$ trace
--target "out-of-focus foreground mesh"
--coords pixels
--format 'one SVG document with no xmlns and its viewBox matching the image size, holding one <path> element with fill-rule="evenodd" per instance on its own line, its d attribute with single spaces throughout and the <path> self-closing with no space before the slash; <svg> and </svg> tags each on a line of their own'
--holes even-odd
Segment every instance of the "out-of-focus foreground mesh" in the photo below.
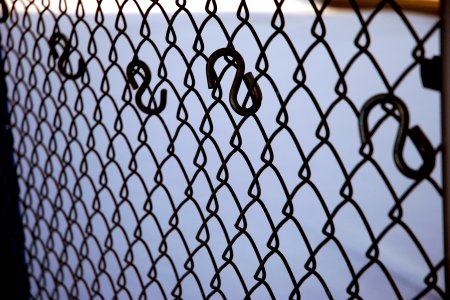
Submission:
<svg viewBox="0 0 450 300">
<path fill-rule="evenodd" d="M 423 88 L 420 77 L 420 61 L 439 54 L 439 19 L 403 11 L 395 1 L 381 1 L 375 9 L 359 10 L 356 1 L 349 1 L 353 9 L 336 10 L 323 3 L 311 1 L 127 0 L 80 1 L 6 1 L 10 16 L 1 26 L 1 51 L 4 59 L 25 234 L 26 252 L 32 297 L 40 299 L 200 299 L 204 298 L 299 299 L 381 299 L 444 298 L 444 287 L 440 105 L 438 92 Z M 410 127 L 418 125 L 429 139 L 435 152 L 436 166 L 424 179 L 409 179 L 397 169 L 392 154 L 399 125 L 399 114 L 389 104 L 375 108 L 369 119 L 372 153 L 363 147 L 358 123 L 361 107 L 376 94 L 392 94 L 401 99 L 409 110 Z M 238 115 L 228 101 L 237 66 L 231 57 L 218 59 L 215 67 L 218 77 L 215 87 L 208 89 L 206 65 L 210 55 L 222 47 L 236 50 L 245 62 L 245 73 L 251 72 L 262 94 L 261 108 L 254 114 Z M 413 143 L 407 138 L 404 154 L 406 163 L 416 170 L 423 163 Z M 237 98 L 243 100 L 250 87 L 242 83 Z M 149 115 L 141 108 L 150 105 L 150 112 L 160 107 L 162 112 Z M 165 89 L 167 104 L 161 107 Z"/>
</svg>

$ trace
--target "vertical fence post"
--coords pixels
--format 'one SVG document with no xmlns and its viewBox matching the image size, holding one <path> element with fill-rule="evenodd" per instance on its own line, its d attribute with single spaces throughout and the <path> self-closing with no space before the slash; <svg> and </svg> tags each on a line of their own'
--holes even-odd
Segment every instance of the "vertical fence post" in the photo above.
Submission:
<svg viewBox="0 0 450 300">
<path fill-rule="evenodd" d="M 10 121 L 7 103 L 7 90 L 3 66 L 3 60 L 0 56 L 0 279 L 0 291 L 1 295 L 10 299 L 29 299 L 29 284 L 27 270 L 24 257 L 24 233 L 20 215 L 19 204 L 19 193 L 17 177 L 15 165 L 13 157 L 13 139 L 10 128 Z"/>
<path fill-rule="evenodd" d="M 450 4 L 448 0 L 441 0 L 441 18 L 442 22 L 441 39 L 442 71 L 442 106 L 441 108 L 443 153 L 443 178 L 444 200 L 444 226 L 445 254 L 446 294 L 450 295 L 450 84 L 449 86 L 450 80 Z"/>
</svg>

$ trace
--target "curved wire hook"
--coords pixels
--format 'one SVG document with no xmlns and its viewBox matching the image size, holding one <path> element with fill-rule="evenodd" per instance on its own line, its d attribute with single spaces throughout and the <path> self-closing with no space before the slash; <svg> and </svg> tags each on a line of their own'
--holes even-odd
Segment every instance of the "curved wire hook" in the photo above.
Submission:
<svg viewBox="0 0 450 300">
<path fill-rule="evenodd" d="M 235 112 L 243 116 L 249 115 L 257 112 L 261 105 L 262 99 L 262 94 L 259 86 L 256 82 L 251 72 L 249 72 L 244 75 L 245 69 L 245 63 L 243 58 L 236 50 L 229 48 L 222 48 L 215 51 L 209 58 L 207 62 L 206 69 L 208 88 L 212 89 L 219 84 L 217 73 L 215 72 L 214 65 L 219 58 L 228 56 L 233 58 L 236 62 L 237 66 L 237 70 L 230 91 L 230 103 Z M 239 89 L 243 80 L 248 89 L 251 89 L 250 96 L 253 102 L 251 107 L 247 108 L 245 107 L 245 103 L 241 107 L 237 99 Z"/>
<path fill-rule="evenodd" d="M 167 90 L 162 88 L 161 93 L 161 104 L 154 109 L 150 108 L 150 102 L 154 101 L 154 97 L 152 93 L 148 107 L 142 101 L 142 97 L 145 91 L 149 85 L 151 80 L 151 73 L 149 67 L 142 61 L 138 59 L 133 59 L 129 64 L 126 71 L 128 80 L 130 84 L 133 89 L 137 89 L 136 96 L 135 95 L 137 105 L 140 110 L 150 115 L 154 115 L 160 113 L 165 109 L 167 101 Z M 138 86 L 135 76 L 137 74 L 139 69 L 142 69 L 144 73 L 142 85 Z"/>
<path fill-rule="evenodd" d="M 84 60 L 80 57 L 78 64 L 78 71 L 72 74 L 68 73 L 65 68 L 65 66 L 69 61 L 69 56 L 71 51 L 71 47 L 66 37 L 61 33 L 57 32 L 52 35 L 49 41 L 51 55 L 56 59 L 60 56 L 56 50 L 56 47 L 62 40 L 63 44 L 63 52 L 58 62 L 58 68 L 61 73 L 66 77 L 70 79 L 76 79 L 82 76 L 86 70 L 86 66 Z"/>
<path fill-rule="evenodd" d="M 9 14 L 8 8 L 5 2 L 5 0 L 0 0 L 0 3 L 2 14 L 0 18 L 0 23 L 5 23 L 9 16 Z"/>
<path fill-rule="evenodd" d="M 400 125 L 398 130 L 394 147 L 394 159 L 397 167 L 404 175 L 412 179 L 421 179 L 427 177 L 435 167 L 435 156 L 433 147 L 421 129 L 417 125 L 409 130 L 409 113 L 406 106 L 403 101 L 393 95 L 383 94 L 379 94 L 369 99 L 362 108 L 359 118 L 360 135 L 363 146 L 368 145 L 372 146 L 369 130 L 368 119 L 369 114 L 374 107 L 379 104 L 392 104 L 395 109 L 399 111 L 399 118 Z M 403 155 L 404 148 L 407 136 L 410 138 L 417 149 L 423 161 L 423 163 L 419 169 L 415 170 L 409 167 L 405 161 Z"/>
</svg>

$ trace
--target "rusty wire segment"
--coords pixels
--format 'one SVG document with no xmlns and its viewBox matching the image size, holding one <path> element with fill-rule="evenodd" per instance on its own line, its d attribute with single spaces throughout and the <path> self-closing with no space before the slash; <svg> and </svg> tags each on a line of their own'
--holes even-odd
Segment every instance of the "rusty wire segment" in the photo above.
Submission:
<svg viewBox="0 0 450 300">
<path fill-rule="evenodd" d="M 339 61 L 332 45 L 328 43 L 326 16 L 329 0 L 321 4 L 309 0 L 314 16 L 308 26 L 310 43 L 301 50 L 295 44 L 296 35 L 287 32 L 284 0 L 274 0 L 268 36 L 259 36 L 245 0 L 232 13 L 234 26 L 226 25 L 217 9 L 219 0 L 206 0 L 202 14 L 196 15 L 189 10 L 187 1 L 172 1 L 177 10 L 170 13 L 165 11 L 164 1 L 150 0 L 144 5 L 131 0 L 114 1 L 118 12 L 102 12 L 101 0 L 90 21 L 80 0 L 74 13 L 67 12 L 67 0 L 50 9 L 50 1 L 12 0 L 6 10 L 2 0 L 1 49 L 4 60 L 21 196 L 31 294 L 36 299 L 256 299 L 276 298 L 307 299 L 304 292 L 313 282 L 315 291 L 324 298 L 365 299 L 368 295 L 362 285 L 374 269 L 381 280 L 375 289 L 391 291 L 394 298 L 446 297 L 443 283 L 444 256 L 436 260 L 405 218 L 404 206 L 421 185 L 427 184 L 442 202 L 442 186 L 433 174 L 439 166 L 440 145 L 431 142 L 420 128 L 409 124 L 409 100 L 396 95 L 402 83 L 426 58 L 425 44 L 440 30 L 438 23 L 420 35 L 395 1 L 382 1 L 373 9 L 363 13 L 354 0 L 349 1 L 359 26 L 352 41 L 355 53 L 346 61 Z M 371 25 L 386 5 L 403 23 L 413 44 L 408 54 L 412 60 L 394 80 L 390 80 L 371 51 Z M 384 243 L 398 229 L 423 263 L 425 274 L 420 274 L 419 289 L 412 295 L 386 259 Z M 359 173 L 368 166 L 379 175 L 378 183 L 389 193 L 389 209 L 384 212 L 385 224 L 375 225 L 370 211 L 363 210 L 363 197 L 357 197 Z M 376 156 L 372 139 L 392 118 L 398 125 L 397 143 L 390 150 L 406 184 L 399 192 Z M 319 102 L 305 66 L 318 47 L 335 68 L 334 97 L 327 105 Z M 352 164 L 342 157 L 333 137 L 334 112 L 343 103 L 350 107 L 352 121 L 362 134 L 351 137 L 362 148 Z M 363 57 L 369 60 L 381 82 L 378 99 L 362 106 L 367 99 L 352 98 L 347 80 L 352 69 Z M 350 208 L 365 234 L 366 244 L 357 264 L 340 230 L 341 215 Z M 272 43 L 279 40 L 292 56 L 289 91 L 282 92 L 271 70 L 276 65 L 270 56 Z M 317 176 L 330 170 L 315 170 L 314 165 L 324 149 L 329 152 L 340 175 L 332 180 L 341 186 L 332 196 L 318 185 Z M 319 117 L 319 123 L 301 123 L 314 131 L 314 145 L 308 148 L 294 124 L 302 107 L 294 96 L 300 92 Z M 313 235 L 304 223 L 305 212 L 298 205 L 305 192 L 324 217 L 313 221 Z M 402 154 L 408 140 L 414 144 L 423 164 L 415 169 Z M 242 30 L 248 33 L 258 56 L 252 57 L 235 40 Z M 280 163 L 285 154 L 278 152 L 277 144 L 283 136 L 291 141 L 284 150 L 296 153 L 297 160 Z M 178 45 L 187 33 L 175 25 L 182 18 L 196 34 L 189 36 L 190 50 Z M 329 274 L 335 267 L 324 262 L 330 250 L 345 267 L 345 273 Z M 374 106 L 382 107 L 382 117 L 369 127 L 368 116 Z M 129 3 L 140 8 L 133 18 L 139 26 L 131 26 L 125 8 Z M 161 33 L 150 25 L 155 12 L 167 30 Z M 205 35 L 212 23 L 224 33 L 220 38 Z M 295 238 L 285 239 L 286 228 L 296 233 Z M 255 210 L 264 221 L 253 224 Z M 221 39 L 222 44 L 211 46 L 211 39 Z M 297 167 L 294 175 L 286 171 L 290 165 Z M 333 278 L 345 280 L 345 285 L 336 285 Z M 283 283 L 272 279 L 284 273 Z M 157 34 L 161 34 L 164 44 L 156 43 Z M 302 243 L 303 250 L 295 250 L 296 242 Z M 174 72 L 169 65 L 170 60 L 176 60 Z M 267 200 L 268 191 L 276 194 Z M 248 143 L 256 146 L 249 152 Z"/>
</svg>

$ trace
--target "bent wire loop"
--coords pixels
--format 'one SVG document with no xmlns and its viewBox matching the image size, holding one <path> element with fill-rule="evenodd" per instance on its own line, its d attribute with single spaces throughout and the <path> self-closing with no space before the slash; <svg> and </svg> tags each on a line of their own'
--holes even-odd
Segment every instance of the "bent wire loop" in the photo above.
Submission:
<svg viewBox="0 0 450 300">
<path fill-rule="evenodd" d="M 2 16 L 1 14 L 0 19 L 0 23 L 5 23 L 9 16 L 9 13 L 8 8 L 5 2 L 5 0 L 0 0 L 0 4 Z"/>
<path fill-rule="evenodd" d="M 262 102 L 262 94 L 259 86 L 255 80 L 253 75 L 250 71 L 244 75 L 245 69 L 245 63 L 243 58 L 236 50 L 229 48 L 222 48 L 215 51 L 208 59 L 206 67 L 206 71 L 208 86 L 211 89 L 216 88 L 219 84 L 217 73 L 215 71 L 214 66 L 218 59 L 222 57 L 231 57 L 236 61 L 237 69 L 230 91 L 230 104 L 235 112 L 243 116 L 250 115 L 256 113 L 260 107 Z M 240 86 L 243 80 L 245 84 L 250 91 L 250 97 L 252 100 L 252 105 L 247 108 L 245 107 L 248 97 L 241 106 L 237 99 Z"/>
<path fill-rule="evenodd" d="M 49 41 L 51 55 L 56 59 L 60 56 L 59 55 L 56 49 L 57 45 L 62 41 L 63 52 L 61 56 L 58 61 L 58 69 L 63 75 L 69 79 L 76 79 L 82 76 L 86 70 L 86 65 L 83 59 L 80 57 L 78 64 L 78 71 L 72 74 L 67 72 L 65 67 L 69 62 L 69 57 L 71 53 L 71 46 L 66 37 L 66 36 L 61 33 L 57 32 L 52 35 Z"/>
<path fill-rule="evenodd" d="M 428 176 L 434 168 L 435 164 L 435 152 L 433 147 L 421 129 L 417 125 L 410 129 L 409 126 L 409 113 L 404 102 L 395 96 L 390 94 L 379 94 L 369 99 L 362 108 L 359 118 L 359 122 L 360 134 L 363 147 L 368 145 L 372 148 L 371 135 L 369 131 L 368 118 L 369 114 L 374 107 L 379 104 L 391 104 L 399 113 L 399 127 L 396 138 L 394 148 L 394 159 L 396 165 L 402 174 L 412 179 L 422 179 Z M 421 167 L 416 170 L 409 167 L 405 161 L 403 154 L 405 144 L 407 136 L 410 138 L 417 149 L 423 161 Z"/>
<path fill-rule="evenodd" d="M 142 111 L 150 115 L 153 115 L 161 113 L 165 109 L 167 101 L 167 89 L 161 89 L 161 100 L 160 105 L 155 108 L 150 107 L 151 103 L 155 100 L 152 92 L 148 105 L 145 105 L 142 100 L 143 95 L 150 83 L 151 79 L 151 73 L 149 67 L 142 61 L 138 59 L 133 59 L 129 64 L 126 71 L 128 80 L 132 88 L 136 90 L 137 89 L 136 95 L 135 97 L 138 108 Z M 139 69 L 142 69 L 144 73 L 143 78 L 143 83 L 139 86 L 134 76 L 139 72 Z"/>
</svg>

